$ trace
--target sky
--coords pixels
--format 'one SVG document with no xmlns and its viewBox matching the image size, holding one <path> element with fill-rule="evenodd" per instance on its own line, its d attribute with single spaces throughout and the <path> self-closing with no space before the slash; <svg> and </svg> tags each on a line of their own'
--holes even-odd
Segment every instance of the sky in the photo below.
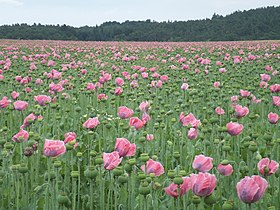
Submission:
<svg viewBox="0 0 280 210">
<path fill-rule="evenodd" d="M 280 5 L 280 0 L 136 0 L 63 0 L 0 0 L 0 25 L 8 24 L 23 23 L 31 24 L 35 23 L 60 25 L 64 24 L 78 27 L 87 25 L 90 26 L 100 25 L 104 22 L 113 21 L 123 22 L 127 20 L 150 20 L 159 22 L 166 21 L 184 21 L 211 18 L 214 13 L 221 15 L 227 15 L 239 10 L 241 11 L 263 7 Z"/>
</svg>

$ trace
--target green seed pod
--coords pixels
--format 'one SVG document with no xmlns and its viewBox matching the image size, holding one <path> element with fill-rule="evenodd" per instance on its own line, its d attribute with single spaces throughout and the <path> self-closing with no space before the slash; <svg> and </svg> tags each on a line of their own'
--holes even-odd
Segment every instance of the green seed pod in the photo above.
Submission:
<svg viewBox="0 0 280 210">
<path fill-rule="evenodd" d="M 172 118 L 171 121 L 173 123 L 177 122 L 176 118 Z"/>
<path fill-rule="evenodd" d="M 155 189 L 161 189 L 162 185 L 158 182 L 155 182 L 154 185 Z"/>
<path fill-rule="evenodd" d="M 222 210 L 233 210 L 233 203 L 229 201 L 225 201 L 222 206 Z"/>
<path fill-rule="evenodd" d="M 71 177 L 74 178 L 78 178 L 79 176 L 79 172 L 77 171 L 71 171 Z"/>
<path fill-rule="evenodd" d="M 80 158 L 81 156 L 82 158 L 83 153 L 81 152 L 77 152 L 76 156 Z"/>
<path fill-rule="evenodd" d="M 152 158 L 155 162 L 158 158 L 158 156 L 157 155 L 153 155 Z"/>
<path fill-rule="evenodd" d="M 58 168 L 61 167 L 61 161 L 56 160 L 55 162 L 54 160 L 54 167 Z"/>
<path fill-rule="evenodd" d="M 38 143 L 34 140 L 29 140 L 27 143 L 28 146 L 31 147 L 35 144 Z"/>
<path fill-rule="evenodd" d="M 118 182 L 121 184 L 129 182 L 128 181 L 128 177 L 124 175 L 122 175 L 118 177 Z"/>
<path fill-rule="evenodd" d="M 222 146 L 222 151 L 227 151 L 227 152 L 231 150 L 231 146 L 228 144 L 226 144 Z"/>
<path fill-rule="evenodd" d="M 220 163 L 223 165 L 228 165 L 229 163 L 229 161 L 228 160 L 224 160 Z"/>
<path fill-rule="evenodd" d="M 194 195 L 192 198 L 192 203 L 196 205 L 197 205 L 201 202 L 201 198 L 198 196 Z"/>
<path fill-rule="evenodd" d="M 78 106 L 76 107 L 75 108 L 76 113 L 77 112 L 81 112 L 82 110 L 82 108 Z"/>
<path fill-rule="evenodd" d="M 183 183 L 183 181 L 182 177 L 179 176 L 175 176 L 174 180 L 173 180 L 175 184 L 179 185 Z"/>
<path fill-rule="evenodd" d="M 173 154 L 173 156 L 175 159 L 179 159 L 180 157 L 180 153 L 177 151 L 176 150 Z"/>
<path fill-rule="evenodd" d="M 260 161 L 262 158 L 261 154 L 258 152 L 257 153 L 257 154 L 255 158 L 256 158 L 256 160 Z"/>
<path fill-rule="evenodd" d="M 149 194 L 150 193 L 150 189 L 151 188 L 147 187 L 140 186 L 139 191 L 139 193 L 145 196 Z"/>
<path fill-rule="evenodd" d="M 121 167 L 117 167 L 113 169 L 112 172 L 114 176 L 119 176 L 123 174 L 123 171 Z"/>
<path fill-rule="evenodd" d="M 46 172 L 44 176 L 44 179 L 47 180 L 48 180 L 49 176 L 51 181 L 53 179 L 57 176 L 56 175 L 55 171 L 49 171 L 51 172 Z"/>
<path fill-rule="evenodd" d="M 100 165 L 103 163 L 103 159 L 100 157 L 99 157 L 94 160 L 95 164 Z"/>
<path fill-rule="evenodd" d="M 219 119 L 215 117 L 213 117 L 209 119 L 209 121 L 211 124 L 215 124 L 215 123 L 219 122 Z"/>
<path fill-rule="evenodd" d="M 0 178 L 3 178 L 5 176 L 5 172 L 2 170 L 0 170 Z"/>
<path fill-rule="evenodd" d="M 125 171 L 129 173 L 133 172 L 132 171 L 132 165 L 131 165 L 128 163 L 127 162 L 124 166 Z"/>
<path fill-rule="evenodd" d="M 172 141 L 167 141 L 167 143 L 170 147 L 171 146 L 173 145 Z"/>
<path fill-rule="evenodd" d="M 69 143 L 68 143 L 64 146 L 66 146 L 66 150 L 68 151 L 73 149 L 73 145 L 72 145 Z"/>
<path fill-rule="evenodd" d="M 212 194 L 204 198 L 204 202 L 209 205 L 211 206 L 216 203 L 217 199 L 215 195 L 214 194 L 213 192 Z"/>
<path fill-rule="evenodd" d="M 146 174 L 145 174 L 141 172 L 138 173 L 138 178 L 141 180 L 146 179 Z"/>
<path fill-rule="evenodd" d="M 144 162 L 148 161 L 149 159 L 149 157 L 147 153 L 143 153 L 141 154 L 139 159 Z"/>
<path fill-rule="evenodd" d="M 249 147 L 250 143 L 251 142 L 247 141 L 243 143 L 243 145 L 245 148 Z"/>
<path fill-rule="evenodd" d="M 245 175 L 249 172 L 249 168 L 246 164 L 244 167 L 243 165 L 240 169 L 240 172 Z"/>
<path fill-rule="evenodd" d="M 9 168 L 14 172 L 17 172 L 19 169 L 20 165 L 18 164 L 17 165 L 13 165 Z"/>
<path fill-rule="evenodd" d="M 128 160 L 130 161 L 128 161 L 130 165 L 135 165 L 136 163 L 136 159 L 134 158 L 130 159 Z"/>
<path fill-rule="evenodd" d="M 152 178 L 150 177 L 146 177 L 145 181 L 148 183 L 151 183 L 152 182 Z"/>
<path fill-rule="evenodd" d="M 276 207 L 275 206 L 271 206 L 266 209 L 268 210 L 276 210 Z"/>
<path fill-rule="evenodd" d="M 62 194 L 60 194 L 59 196 L 58 194 L 57 200 L 60 205 L 65 205 L 65 206 L 69 204 L 69 199 L 66 195 Z"/>
<path fill-rule="evenodd" d="M 180 170 L 179 172 L 179 176 L 182 176 L 183 177 L 187 175 L 187 172 L 184 170 Z"/>
<path fill-rule="evenodd" d="M 95 150 L 91 150 L 90 153 L 91 158 L 92 157 L 96 157 L 97 153 Z"/>
<path fill-rule="evenodd" d="M 248 149 L 252 152 L 256 152 L 258 149 L 257 144 L 253 141 L 251 141 L 249 146 Z"/>
<path fill-rule="evenodd" d="M 89 178 L 87 179 L 92 179 L 96 178 L 96 177 L 98 173 L 98 171 L 93 167 L 95 166 L 88 166 L 86 170 L 84 172 L 85 177 Z"/>
<path fill-rule="evenodd" d="M 23 174 L 28 172 L 28 168 L 25 164 L 21 164 L 19 167 L 19 172 Z"/>
<path fill-rule="evenodd" d="M 0 141 L 0 146 L 3 146 L 6 142 L 6 140 L 1 138 Z"/>
<path fill-rule="evenodd" d="M 220 140 L 218 139 L 214 139 L 214 144 L 218 145 L 220 142 Z"/>
<path fill-rule="evenodd" d="M 146 142 L 146 138 L 142 136 L 142 137 L 139 138 L 139 141 L 142 143 Z"/>
<path fill-rule="evenodd" d="M 8 150 L 11 150 L 14 146 L 12 143 L 8 142 L 7 141 L 4 145 L 4 148 Z"/>
<path fill-rule="evenodd" d="M 172 180 L 175 176 L 175 171 L 173 170 L 169 170 L 167 173 L 168 178 L 172 178 Z"/>
<path fill-rule="evenodd" d="M 271 141 L 272 140 L 272 136 L 268 134 L 264 134 L 263 139 L 267 141 Z"/>
</svg>

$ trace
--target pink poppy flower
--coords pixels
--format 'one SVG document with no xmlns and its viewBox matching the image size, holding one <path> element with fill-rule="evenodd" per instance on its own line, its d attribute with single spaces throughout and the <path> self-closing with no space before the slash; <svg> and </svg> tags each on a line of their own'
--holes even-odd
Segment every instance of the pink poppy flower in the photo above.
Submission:
<svg viewBox="0 0 280 210">
<path fill-rule="evenodd" d="M 15 101 L 13 104 L 14 108 L 17 110 L 22 111 L 27 108 L 28 104 L 28 103 L 24 101 L 18 100 L 19 101 Z"/>
<path fill-rule="evenodd" d="M 194 169 L 200 172 L 205 172 L 210 171 L 213 167 L 213 162 L 212 164 L 213 158 L 202 155 L 196 155 L 194 160 L 192 164 L 193 169 Z"/>
<path fill-rule="evenodd" d="M 23 129 L 21 128 L 25 128 L 29 126 L 31 126 L 29 125 L 37 119 L 37 116 L 34 114 L 33 113 L 29 114 L 24 120 L 24 122 L 23 125 L 19 128 Z"/>
<path fill-rule="evenodd" d="M 238 135 L 242 132 L 244 127 L 243 126 L 243 125 L 236 122 L 228 122 L 226 126 L 229 134 L 233 136 L 237 136 Z"/>
<path fill-rule="evenodd" d="M 279 118 L 279 117 L 277 113 L 272 113 L 271 111 L 268 115 L 268 121 L 272 124 L 276 124 L 278 122 Z"/>
<path fill-rule="evenodd" d="M 148 121 L 150 121 L 151 118 L 145 111 L 142 115 L 142 121 L 145 125 Z"/>
<path fill-rule="evenodd" d="M 8 98 L 9 97 L 5 96 L 0 100 L 0 108 L 4 109 L 5 108 L 11 103 L 10 99 L 9 101 Z"/>
<path fill-rule="evenodd" d="M 105 170 L 112 170 L 118 166 L 121 162 L 122 161 L 122 157 L 120 157 L 118 152 L 116 151 L 115 151 L 111 153 L 103 153 L 103 157 L 104 167 Z"/>
<path fill-rule="evenodd" d="M 152 134 L 147 134 L 146 139 L 148 141 L 152 141 L 154 139 L 154 135 Z"/>
<path fill-rule="evenodd" d="M 179 185 L 180 191 L 180 196 L 182 196 L 188 192 L 186 191 L 189 191 L 192 187 L 192 185 L 190 177 L 182 177 L 183 181 L 183 183 Z M 175 198 L 179 197 L 178 196 L 178 185 L 174 183 L 172 183 L 167 187 L 165 189 L 166 194 Z"/>
<path fill-rule="evenodd" d="M 208 196 L 212 194 L 216 186 L 216 178 L 214 174 L 205 173 L 199 172 L 199 174 L 191 174 L 190 177 L 192 185 L 192 190 L 195 195 L 202 197 Z"/>
<path fill-rule="evenodd" d="M 95 90 L 96 86 L 92 83 L 88 83 L 86 89 L 87 90 L 91 90 L 89 91 Z"/>
<path fill-rule="evenodd" d="M 273 105 L 276 106 L 280 106 L 280 97 L 278 96 L 272 96 L 273 101 Z"/>
<path fill-rule="evenodd" d="M 160 162 L 152 160 L 153 159 L 149 159 L 146 163 L 146 165 L 142 165 L 141 168 L 141 170 L 145 172 L 147 174 L 153 173 L 156 175 L 154 176 L 159 176 L 163 174 L 164 172 L 164 168 Z"/>
<path fill-rule="evenodd" d="M 117 151 L 118 152 L 120 157 L 130 156 L 134 156 L 136 151 L 136 146 L 133 142 L 133 144 L 128 141 L 127 139 L 123 138 L 117 138 L 116 141 L 115 147 L 115 151 Z"/>
<path fill-rule="evenodd" d="M 139 107 L 140 111 L 145 112 L 147 112 L 150 106 L 149 102 L 147 101 L 143 102 L 139 105 Z"/>
<path fill-rule="evenodd" d="M 266 74 L 260 74 L 261 78 L 262 81 L 267 82 L 271 79 L 270 75 Z"/>
<path fill-rule="evenodd" d="M 220 107 L 216 107 L 215 111 L 216 113 L 216 114 L 220 115 L 224 115 L 225 113 L 225 111 Z"/>
<path fill-rule="evenodd" d="M 225 164 L 227 165 L 219 164 L 217 168 L 220 174 L 226 176 L 230 176 L 233 172 L 233 168 L 231 164 Z"/>
<path fill-rule="evenodd" d="M 122 87 L 117 87 L 114 92 L 114 95 L 118 96 L 122 94 L 123 92 L 123 91 Z"/>
<path fill-rule="evenodd" d="M 189 86 L 188 85 L 187 83 L 183 83 L 181 86 L 181 90 L 187 90 Z"/>
<path fill-rule="evenodd" d="M 66 151 L 65 143 L 63 141 L 57 140 L 52 140 L 46 139 L 45 141 L 43 154 L 48 157 L 56 157 L 61 155 L 65 153 Z"/>
<path fill-rule="evenodd" d="M 241 118 L 247 115 L 248 115 L 249 111 L 250 110 L 246 107 L 242 107 L 241 105 L 236 105 L 235 108 L 237 118 Z"/>
<path fill-rule="evenodd" d="M 198 136 L 198 129 L 196 128 L 190 128 L 190 130 L 188 132 L 188 138 L 191 140 L 193 140 L 197 138 Z"/>
<path fill-rule="evenodd" d="M 51 97 L 50 96 L 42 95 L 37 95 L 39 96 L 34 96 L 34 100 L 41 106 L 46 106 L 46 104 L 51 102 Z"/>
<path fill-rule="evenodd" d="M 97 98 L 99 99 L 97 100 L 107 100 L 108 98 L 109 97 L 104 94 L 99 94 Z"/>
<path fill-rule="evenodd" d="M 189 125 L 193 127 L 194 128 L 199 127 L 197 126 L 201 125 L 201 123 L 199 119 L 198 121 L 192 113 L 191 113 L 186 116 L 184 116 L 184 112 L 181 112 L 180 117 L 180 121 L 183 126 L 189 126 Z"/>
<path fill-rule="evenodd" d="M 221 73 L 225 73 L 227 70 L 224 68 L 220 68 L 219 71 Z"/>
<path fill-rule="evenodd" d="M 276 93 L 280 92 L 280 84 L 274 84 L 276 85 L 272 85 L 270 86 L 270 90 L 272 93 Z"/>
<path fill-rule="evenodd" d="M 244 90 L 240 90 L 240 95 L 245 98 L 249 97 L 251 93 L 248 91 Z"/>
<path fill-rule="evenodd" d="M 15 91 L 14 91 L 11 93 L 11 97 L 15 100 L 19 97 L 19 93 Z"/>
<path fill-rule="evenodd" d="M 122 119 L 127 119 L 131 117 L 132 117 L 132 116 L 134 113 L 135 112 L 131 109 L 125 106 L 122 106 L 118 108 L 118 116 Z"/>
<path fill-rule="evenodd" d="M 123 86 L 124 84 L 124 80 L 121 78 L 119 77 L 115 79 L 115 82 L 117 86 Z"/>
<path fill-rule="evenodd" d="M 260 174 L 261 174 L 265 176 L 269 176 L 273 174 L 277 171 L 279 167 L 279 163 L 273 160 L 271 160 L 268 158 L 264 158 L 262 159 L 258 162 L 258 166 L 257 164 Z"/>
<path fill-rule="evenodd" d="M 245 203 L 250 204 L 248 203 L 253 203 L 261 199 L 263 196 L 268 186 L 268 182 L 263 178 L 259 176 L 254 175 L 251 177 L 247 176 L 238 182 L 236 186 L 237 192 L 239 199 Z"/>
<path fill-rule="evenodd" d="M 267 82 L 263 81 L 261 81 L 259 85 L 261 89 L 262 88 L 267 88 L 268 84 Z"/>
<path fill-rule="evenodd" d="M 27 141 L 27 140 L 29 137 L 29 133 L 26 131 L 22 129 L 18 132 L 18 133 L 13 136 L 12 139 L 14 142 L 23 142 Z"/>
<path fill-rule="evenodd" d="M 214 82 L 213 86 L 216 88 L 218 88 L 220 86 L 220 82 Z"/>
<path fill-rule="evenodd" d="M 134 127 L 137 131 L 138 130 L 144 126 L 146 122 L 144 122 L 137 117 L 132 117 L 131 119 L 130 117 L 129 125 Z"/>
<path fill-rule="evenodd" d="M 160 75 L 160 80 L 163 82 L 167 82 L 168 80 L 168 76 L 166 75 L 162 75 L 161 77 Z"/>
<path fill-rule="evenodd" d="M 90 118 L 83 124 L 83 128 L 84 127 L 88 129 L 92 129 L 98 126 L 100 123 L 98 119 L 98 117 L 94 117 L 96 118 Z"/>
</svg>

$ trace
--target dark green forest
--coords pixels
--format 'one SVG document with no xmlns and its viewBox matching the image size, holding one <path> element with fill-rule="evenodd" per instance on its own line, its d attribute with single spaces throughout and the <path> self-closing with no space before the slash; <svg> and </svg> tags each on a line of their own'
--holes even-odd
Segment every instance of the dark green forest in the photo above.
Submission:
<svg viewBox="0 0 280 210">
<path fill-rule="evenodd" d="M 280 6 L 276 7 L 271 7 L 253 9 L 246 11 L 237 11 L 229 15 L 223 16 L 215 14 L 209 19 L 182 21 L 176 21 L 158 22 L 150 20 L 142 21 L 126 21 L 122 23 L 116 22 L 106 22 L 98 26 L 84 26 L 78 28 L 66 25 L 52 25 L 32 24 L 34 25 L 22 24 L 4 25 L 0 26 L 0 39 L 7 39 L 52 40 L 70 40 L 93 41 L 181 41 L 224 41 L 247 40 L 280 40 Z"/>
</svg>

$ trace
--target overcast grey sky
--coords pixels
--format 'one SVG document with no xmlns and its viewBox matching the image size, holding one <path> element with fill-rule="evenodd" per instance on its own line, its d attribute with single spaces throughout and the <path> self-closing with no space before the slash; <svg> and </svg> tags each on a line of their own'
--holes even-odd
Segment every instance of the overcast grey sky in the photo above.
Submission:
<svg viewBox="0 0 280 210">
<path fill-rule="evenodd" d="M 43 1 L 39 0 L 0 0 L 0 25 L 18 23 L 26 23 L 31 24 L 35 23 L 50 24 L 65 24 L 73 26 L 82 26 L 86 25 L 90 26 L 99 25 L 104 22 L 109 21 L 114 21 L 123 22 L 127 20 L 144 20 L 149 19 L 157 21 L 191 20 L 209 18 L 215 13 L 222 15 L 226 15 L 238 10 L 247 10 L 261 7 L 272 6 L 280 6 L 280 0 L 191 0 L 137 0 L 139 1 L 131 0 L 74 0 L 47 0 Z"/>
</svg>

